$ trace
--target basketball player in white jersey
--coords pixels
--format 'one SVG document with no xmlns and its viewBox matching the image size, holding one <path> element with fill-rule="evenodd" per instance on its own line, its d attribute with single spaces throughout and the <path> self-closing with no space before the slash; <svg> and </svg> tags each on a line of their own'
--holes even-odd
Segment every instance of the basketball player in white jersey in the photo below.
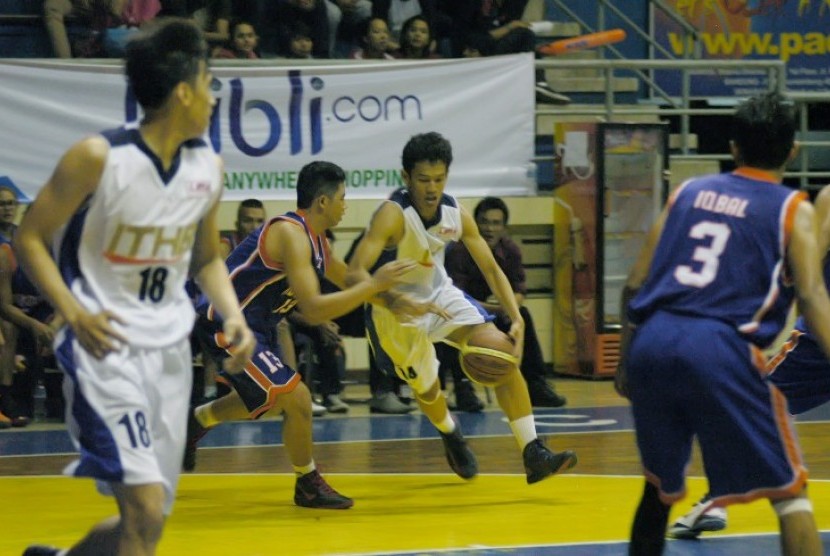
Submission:
<svg viewBox="0 0 830 556">
<path fill-rule="evenodd" d="M 191 376 L 189 337 L 195 314 L 183 287 L 189 270 L 224 317 L 224 330 L 236 348 L 228 369 L 238 369 L 249 358 L 255 343 L 242 315 L 219 250 L 215 219 L 221 191 L 221 161 L 203 137 L 215 102 L 210 91 L 211 75 L 207 69 L 208 47 L 199 29 L 187 22 L 174 19 L 154 27 L 127 44 L 126 65 L 127 80 L 146 115 L 137 129 L 120 128 L 79 141 L 63 156 L 22 223 L 14 242 L 24 269 L 68 324 L 55 339 L 55 353 L 65 376 L 69 430 L 81 457 L 66 468 L 65 474 L 94 478 L 101 492 L 115 495 L 120 515 L 99 523 L 69 551 L 33 545 L 24 552 L 25 556 L 76 554 L 154 555 L 166 517 L 171 512 L 184 447 Z"/>
<path fill-rule="evenodd" d="M 405 258 L 418 261 L 420 267 L 409 274 L 412 278 L 388 293 L 380 295 L 370 308 L 371 322 L 367 322 L 367 332 L 375 355 L 382 369 L 395 372 L 410 385 L 423 412 L 441 433 L 447 459 L 452 469 L 462 478 L 469 479 L 477 475 L 477 462 L 449 412 L 438 381 L 438 365 L 433 342 L 446 340 L 462 345 L 470 335 L 488 326 L 497 334 L 492 317 L 476 302 L 452 284 L 444 269 L 445 244 L 454 240 L 462 241 L 512 322 L 509 334 L 514 343 L 514 356 L 518 359 L 522 353 L 524 324 L 510 284 L 496 262 L 470 213 L 444 192 L 452 155 L 451 144 L 439 133 L 431 132 L 412 137 L 403 149 L 402 159 L 404 188 L 398 190 L 378 208 L 351 261 L 349 282 L 369 279 L 368 271 L 379 262 Z M 576 465 L 576 456 L 572 451 L 552 452 L 538 439 L 527 387 L 515 364 L 507 378 L 495 387 L 496 396 L 521 450 L 529 485 Z"/>
</svg>

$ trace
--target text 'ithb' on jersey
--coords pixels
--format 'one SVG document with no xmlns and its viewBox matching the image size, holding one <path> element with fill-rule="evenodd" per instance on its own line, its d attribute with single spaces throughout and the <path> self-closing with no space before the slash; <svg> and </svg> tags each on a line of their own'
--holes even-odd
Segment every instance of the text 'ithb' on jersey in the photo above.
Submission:
<svg viewBox="0 0 830 556">
<path fill-rule="evenodd" d="M 127 264 L 162 264 L 176 262 L 192 248 L 197 227 L 196 223 L 185 226 L 138 226 L 119 223 L 114 232 L 104 255 L 111 262 Z"/>
</svg>

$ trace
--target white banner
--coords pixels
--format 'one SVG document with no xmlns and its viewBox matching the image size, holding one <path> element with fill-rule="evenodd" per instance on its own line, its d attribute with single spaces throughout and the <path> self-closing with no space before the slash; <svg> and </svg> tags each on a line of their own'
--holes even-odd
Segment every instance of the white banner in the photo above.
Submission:
<svg viewBox="0 0 830 556">
<path fill-rule="evenodd" d="M 214 93 L 218 101 L 208 137 L 225 162 L 225 199 L 296 199 L 294 190 L 298 170 L 311 160 L 330 160 L 348 171 L 347 193 L 350 198 L 383 198 L 400 184 L 401 149 L 412 134 L 436 130 L 452 141 L 454 156 L 447 192 L 461 196 L 535 194 L 532 158 L 534 134 L 533 60 L 529 53 L 491 58 L 312 65 L 278 67 L 263 64 L 215 66 Z M 83 136 L 139 119 L 139 111 L 127 88 L 119 63 L 99 64 L 25 60 L 0 60 L 0 122 L 0 185 L 11 182 L 28 197 L 34 197 L 65 150 Z"/>
</svg>

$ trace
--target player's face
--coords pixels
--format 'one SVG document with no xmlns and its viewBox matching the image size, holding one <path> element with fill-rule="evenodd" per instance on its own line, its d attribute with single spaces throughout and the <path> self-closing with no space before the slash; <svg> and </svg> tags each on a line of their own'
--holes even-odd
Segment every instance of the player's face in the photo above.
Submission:
<svg viewBox="0 0 830 556">
<path fill-rule="evenodd" d="M 477 225 L 480 233 L 491 249 L 495 247 L 499 240 L 506 232 L 506 227 L 504 213 L 498 209 L 491 209 L 482 212 L 476 219 Z"/>
<path fill-rule="evenodd" d="M 16 217 L 18 202 L 14 193 L 6 189 L 0 189 L 0 224 L 5 225 L 9 225 L 13 224 Z"/>
<path fill-rule="evenodd" d="M 239 216 L 237 222 L 237 232 L 240 237 L 245 237 L 262 225 L 265 220 L 265 213 L 264 209 L 255 207 L 242 207 L 239 211 Z"/>
<path fill-rule="evenodd" d="M 200 60 L 200 70 L 194 82 L 190 84 L 193 93 L 193 97 L 189 107 L 190 115 L 194 125 L 194 134 L 199 137 L 204 133 L 209 124 L 215 102 L 210 86 L 213 79 L 212 73 L 208 70 L 206 62 Z"/>
<path fill-rule="evenodd" d="M 335 193 L 332 197 L 328 197 L 327 213 L 331 223 L 329 227 L 334 227 L 338 225 L 344 216 L 347 207 L 345 199 L 346 194 L 345 183 L 341 183 Z"/>
<path fill-rule="evenodd" d="M 407 186 L 414 205 L 420 216 L 425 219 L 430 219 L 436 215 L 446 184 L 448 169 L 443 161 L 434 162 L 422 161 L 415 164 L 410 173 L 403 171 L 403 179 Z"/>
</svg>

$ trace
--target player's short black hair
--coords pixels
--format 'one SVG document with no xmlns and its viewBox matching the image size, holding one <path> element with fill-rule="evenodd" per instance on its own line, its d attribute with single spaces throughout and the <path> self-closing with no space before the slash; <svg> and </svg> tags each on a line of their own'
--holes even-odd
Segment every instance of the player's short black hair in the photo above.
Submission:
<svg viewBox="0 0 830 556">
<path fill-rule="evenodd" d="M 436 132 L 429 132 L 418 134 L 411 137 L 404 147 L 402 155 L 402 167 L 409 174 L 418 162 L 428 162 L 433 163 L 440 162 L 444 162 L 448 170 L 453 159 L 451 143 L 440 134 Z"/>
<path fill-rule="evenodd" d="M 507 224 L 509 219 L 509 211 L 507 205 L 501 198 L 495 197 L 485 197 L 477 204 L 474 210 L 474 218 L 477 220 L 481 214 L 489 210 L 500 210 L 504 216 L 504 223 Z"/>
<path fill-rule="evenodd" d="M 324 195 L 331 197 L 336 193 L 341 184 L 345 183 L 345 171 L 339 166 L 331 162 L 321 161 L 314 161 L 304 166 L 300 171 L 296 188 L 297 192 L 297 208 L 302 209 L 309 208 L 317 197 Z"/>
<path fill-rule="evenodd" d="M 782 167 L 786 162 L 794 143 L 796 127 L 796 116 L 794 106 L 778 93 L 769 92 L 749 98 L 738 106 L 733 118 L 731 138 L 738 150 L 739 164 L 764 169 L 776 169 Z"/>
<path fill-rule="evenodd" d="M 181 82 L 193 82 L 200 70 L 200 62 L 209 60 L 209 49 L 201 31 L 196 25 L 188 20 L 174 18 L 164 20 L 150 25 L 127 43 L 125 57 L 125 70 L 130 87 L 138 102 L 145 110 L 158 108 L 162 106 L 176 86 Z"/>
</svg>

